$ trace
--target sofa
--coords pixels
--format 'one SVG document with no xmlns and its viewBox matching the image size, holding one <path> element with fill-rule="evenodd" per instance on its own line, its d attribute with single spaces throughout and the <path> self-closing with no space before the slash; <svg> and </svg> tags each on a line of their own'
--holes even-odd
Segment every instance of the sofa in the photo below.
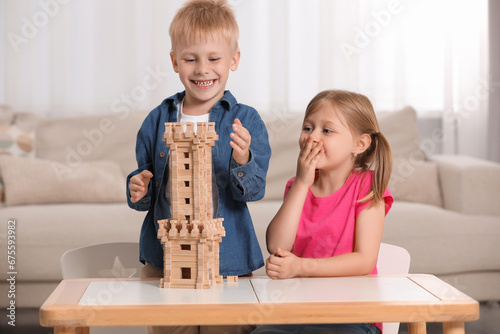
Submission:
<svg viewBox="0 0 500 334">
<path fill-rule="evenodd" d="M 125 179 L 127 174 L 136 168 L 134 149 L 136 134 L 147 112 L 134 112 L 96 116 L 50 119 L 27 113 L 15 113 L 6 106 L 0 108 L 0 169 L 2 201 L 0 208 L 0 242 L 5 253 L 10 239 L 15 239 L 14 268 L 5 261 L 0 261 L 0 295 L 5 296 L 12 287 L 9 273 L 14 271 L 16 307 L 39 307 L 62 279 L 60 259 L 64 252 L 85 245 L 122 241 L 137 243 L 144 213 L 129 209 L 125 200 Z M 411 255 L 410 272 L 435 274 L 477 300 L 500 300 L 500 206 L 498 202 L 500 191 L 500 165 L 466 156 L 447 156 L 435 154 L 434 148 L 444 137 L 439 135 L 421 140 L 418 131 L 418 120 L 415 111 L 409 107 L 398 111 L 378 113 L 381 131 L 390 141 L 394 156 L 394 169 L 389 187 L 396 200 L 385 221 L 383 242 L 405 247 Z M 266 258 L 265 233 L 267 225 L 280 207 L 286 181 L 294 175 L 298 150 L 297 142 L 303 115 L 283 112 L 262 114 L 268 130 L 272 152 L 264 200 L 248 203 L 263 253 Z M 3 297 L 0 306 L 5 307 L 11 300 Z M 265 275 L 262 267 L 254 274 Z"/>
</svg>

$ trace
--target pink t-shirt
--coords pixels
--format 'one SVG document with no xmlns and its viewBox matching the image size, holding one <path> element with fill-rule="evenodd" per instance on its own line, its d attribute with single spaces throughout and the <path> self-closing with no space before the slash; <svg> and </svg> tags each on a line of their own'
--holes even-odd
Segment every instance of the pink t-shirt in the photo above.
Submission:
<svg viewBox="0 0 500 334">
<path fill-rule="evenodd" d="M 370 193 L 373 174 L 373 170 L 364 172 L 352 172 L 342 187 L 334 193 L 325 197 L 316 197 L 309 188 L 302 212 L 292 252 L 297 256 L 304 258 L 324 258 L 353 252 L 356 216 L 369 205 L 370 201 L 362 203 L 358 201 Z M 393 197 L 387 188 L 383 196 L 385 203 L 385 213 L 387 214 L 393 204 Z M 286 197 L 295 177 L 288 181 L 285 192 Z M 375 266 L 371 274 L 376 274 L 377 270 Z"/>
</svg>

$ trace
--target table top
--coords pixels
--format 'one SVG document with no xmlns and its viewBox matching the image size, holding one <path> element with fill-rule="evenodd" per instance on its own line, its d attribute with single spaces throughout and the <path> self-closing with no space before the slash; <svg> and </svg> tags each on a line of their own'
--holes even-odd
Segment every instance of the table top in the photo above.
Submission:
<svg viewBox="0 0 500 334">
<path fill-rule="evenodd" d="M 299 278 L 283 280 L 272 280 L 266 277 L 255 277 L 215 286 L 209 289 L 161 289 L 158 280 L 120 279 L 83 279 L 63 280 L 40 309 L 40 321 L 43 326 L 79 326 L 83 327 L 102 326 L 187 325 L 303 323 L 397 322 L 473 321 L 479 319 L 479 303 L 432 275 L 374 276 L 334 278 Z"/>
</svg>

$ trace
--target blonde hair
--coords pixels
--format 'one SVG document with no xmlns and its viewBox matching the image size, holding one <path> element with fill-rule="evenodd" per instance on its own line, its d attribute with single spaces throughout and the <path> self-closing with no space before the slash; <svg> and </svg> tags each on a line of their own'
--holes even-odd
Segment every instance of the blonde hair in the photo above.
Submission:
<svg viewBox="0 0 500 334">
<path fill-rule="evenodd" d="M 198 43 L 210 37 L 217 41 L 221 38 L 226 39 L 235 52 L 238 48 L 239 28 L 234 13 L 225 0 L 192 0 L 187 2 L 179 9 L 170 25 L 169 33 L 171 38 L 172 46 L 172 51 L 175 51 L 175 47 L 180 43 Z"/>
<path fill-rule="evenodd" d="M 386 138 L 380 131 L 377 119 L 372 105 L 370 101 L 366 96 L 348 91 L 338 90 L 328 90 L 319 93 L 312 99 L 306 109 L 305 117 L 317 111 L 321 108 L 326 106 L 333 107 L 345 121 L 347 126 L 354 135 L 358 135 L 367 134 L 371 136 L 371 144 L 366 150 L 355 158 L 354 169 L 361 171 L 374 170 L 374 176 L 370 193 L 360 201 L 363 202 L 373 199 L 373 204 L 380 202 L 388 185 L 392 169 L 392 155 L 390 146 Z"/>
</svg>

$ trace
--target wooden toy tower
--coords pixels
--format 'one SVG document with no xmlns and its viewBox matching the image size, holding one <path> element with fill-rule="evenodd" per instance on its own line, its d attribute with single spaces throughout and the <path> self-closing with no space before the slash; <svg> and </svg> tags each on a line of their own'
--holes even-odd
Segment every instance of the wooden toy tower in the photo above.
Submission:
<svg viewBox="0 0 500 334">
<path fill-rule="evenodd" d="M 212 149 L 218 137 L 214 129 L 215 123 L 197 123 L 197 134 L 193 131 L 194 123 L 186 123 L 186 131 L 183 131 L 183 123 L 166 123 L 163 139 L 170 148 L 171 212 L 171 219 L 159 220 L 158 236 L 161 240 L 164 252 L 164 277 L 160 282 L 160 287 L 167 288 L 209 288 L 214 284 L 222 284 L 223 280 L 219 273 L 219 244 L 226 233 L 222 224 L 224 218 L 214 219 L 212 209 Z"/>
</svg>

